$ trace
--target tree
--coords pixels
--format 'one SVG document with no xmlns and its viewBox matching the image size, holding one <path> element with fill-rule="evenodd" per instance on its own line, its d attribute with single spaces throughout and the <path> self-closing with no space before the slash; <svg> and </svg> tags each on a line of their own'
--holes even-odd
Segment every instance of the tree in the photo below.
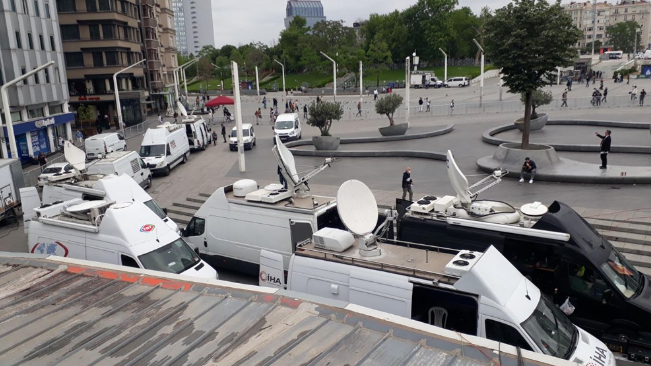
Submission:
<svg viewBox="0 0 651 366">
<path fill-rule="evenodd" d="M 638 45 L 634 45 L 635 34 L 639 28 L 637 21 L 627 21 L 606 27 L 606 37 L 609 38 L 614 50 L 620 50 L 626 52 L 634 52 L 639 50 L 639 44 L 642 38 L 638 36 Z"/>
<path fill-rule="evenodd" d="M 478 18 L 473 14 L 471 9 L 467 7 L 464 7 L 453 11 L 450 17 L 451 27 L 451 37 L 446 48 L 446 51 L 451 58 L 463 58 L 470 57 L 475 54 L 476 47 L 471 39 L 476 38 L 476 33 L 475 29 L 479 24 Z"/>
<path fill-rule="evenodd" d="M 197 57 L 201 58 L 202 57 L 206 57 L 211 60 L 213 60 L 217 57 L 218 57 L 220 53 L 221 52 L 211 45 L 207 45 L 202 47 L 202 48 L 198 53 Z"/>
<path fill-rule="evenodd" d="M 333 120 L 340 120 L 344 112 L 343 107 L 338 103 L 323 101 L 319 103 L 312 102 L 308 109 L 309 113 L 309 117 L 306 123 L 311 126 L 319 128 L 321 136 L 330 136 L 329 131 Z"/>
<path fill-rule="evenodd" d="M 475 32 L 475 38 L 480 45 L 485 48 L 486 29 L 486 25 L 489 19 L 491 19 L 493 15 L 489 7 L 486 6 L 481 9 L 479 17 L 477 19 L 477 24 L 474 28 Z M 481 52 L 478 48 L 475 54 L 475 64 L 479 64 L 479 59 L 481 55 Z"/>
<path fill-rule="evenodd" d="M 442 55 L 437 48 L 447 45 L 451 35 L 450 15 L 457 4 L 457 0 L 419 0 L 416 4 L 410 7 L 403 12 L 403 16 L 406 23 L 409 34 L 407 42 L 411 51 L 406 54 L 401 55 L 402 59 L 413 52 L 413 50 L 417 50 L 420 57 L 424 60 L 442 59 Z"/>
<path fill-rule="evenodd" d="M 486 21 L 485 49 L 495 66 L 502 69 L 504 84 L 511 93 L 525 93 L 524 129 L 522 135 L 522 149 L 529 148 L 529 132 L 532 109 L 532 95 L 535 90 L 548 84 L 543 76 L 549 76 L 559 66 L 565 67 L 571 65 L 576 53 L 573 47 L 581 37 L 581 31 L 572 25 L 571 16 L 563 10 L 559 1 L 552 5 L 543 0 L 513 0 L 515 1 L 496 11 L 494 16 Z"/>
<path fill-rule="evenodd" d="M 386 43 L 377 39 L 377 35 L 373 40 L 367 52 L 366 57 L 368 65 L 366 67 L 369 72 L 367 73 L 371 74 L 375 73 L 377 80 L 377 86 L 379 86 L 379 74 L 384 71 L 388 69 L 387 65 L 391 64 L 392 60 L 391 58 L 391 54 Z"/>
<path fill-rule="evenodd" d="M 532 93 L 531 98 L 531 107 L 532 105 L 531 119 L 537 119 L 538 117 L 536 110 L 537 107 L 550 104 L 553 99 L 553 95 L 551 91 L 546 91 L 538 89 Z M 522 103 L 525 103 L 526 99 L 526 94 L 522 93 L 520 97 Z"/>
<path fill-rule="evenodd" d="M 384 97 L 383 97 L 376 101 L 375 106 L 376 113 L 386 115 L 389 120 L 390 126 L 394 125 L 393 115 L 403 102 L 403 97 L 398 94 L 392 93 Z"/>
</svg>

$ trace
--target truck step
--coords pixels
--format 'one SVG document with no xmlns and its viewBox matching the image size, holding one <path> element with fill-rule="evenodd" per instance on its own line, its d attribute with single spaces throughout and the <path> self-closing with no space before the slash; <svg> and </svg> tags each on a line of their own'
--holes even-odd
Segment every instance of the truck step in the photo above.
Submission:
<svg viewBox="0 0 651 366">
<path fill-rule="evenodd" d="M 183 215 L 180 215 L 170 212 L 168 216 L 176 223 L 181 227 L 185 227 L 189 222 L 191 218 L 191 217 Z"/>
<path fill-rule="evenodd" d="M 167 208 L 168 214 L 174 213 L 173 214 L 182 216 L 186 216 L 191 218 L 196 213 L 197 209 L 177 206 Z"/>
<path fill-rule="evenodd" d="M 207 197 L 207 198 L 211 196 L 213 194 L 209 193 L 200 192 L 198 195 L 202 197 Z"/>
<path fill-rule="evenodd" d="M 196 211 L 197 210 L 201 207 L 201 205 L 197 203 L 185 202 L 173 202 L 172 206 L 177 207 L 179 207 L 194 210 Z"/>
<path fill-rule="evenodd" d="M 197 203 L 201 203 L 202 204 L 206 202 L 206 198 L 204 197 L 186 197 L 186 201 Z"/>
</svg>

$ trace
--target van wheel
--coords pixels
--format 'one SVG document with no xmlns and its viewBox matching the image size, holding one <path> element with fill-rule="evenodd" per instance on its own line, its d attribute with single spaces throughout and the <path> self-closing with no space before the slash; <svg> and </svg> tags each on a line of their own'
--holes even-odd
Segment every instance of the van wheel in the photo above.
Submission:
<svg viewBox="0 0 651 366">
<path fill-rule="evenodd" d="M 254 138 L 252 145 L 255 146 L 256 146 L 256 141 Z"/>
<path fill-rule="evenodd" d="M 182 164 L 185 164 L 187 162 L 188 158 L 188 154 L 186 154 L 188 153 L 184 154 L 182 160 Z"/>
<path fill-rule="evenodd" d="M 151 188 L 152 186 L 152 178 L 150 174 L 147 179 L 147 183 L 146 186 L 147 188 Z"/>
<path fill-rule="evenodd" d="M 165 168 L 164 173 L 164 175 L 167 176 L 169 176 L 171 172 L 171 169 L 169 165 Z"/>
</svg>

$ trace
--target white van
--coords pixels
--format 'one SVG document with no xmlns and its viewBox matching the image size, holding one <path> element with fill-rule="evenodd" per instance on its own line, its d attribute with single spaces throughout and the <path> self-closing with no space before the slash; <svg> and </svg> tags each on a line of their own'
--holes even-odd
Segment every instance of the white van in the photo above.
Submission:
<svg viewBox="0 0 651 366">
<path fill-rule="evenodd" d="M 140 155 L 153 173 L 162 172 L 166 175 L 169 175 L 172 168 L 179 164 L 187 162 L 190 151 L 190 146 L 185 134 L 184 125 L 165 123 L 154 128 L 150 128 L 146 131 L 141 144 L 140 151 Z"/>
<path fill-rule="evenodd" d="M 300 119 L 298 113 L 285 113 L 279 115 L 276 120 L 274 127 L 274 136 L 276 135 L 284 142 L 301 139 L 302 135 L 302 131 Z M 275 144 L 275 137 L 274 142 Z"/>
<path fill-rule="evenodd" d="M 186 120 L 184 119 L 182 123 L 185 127 L 185 131 L 189 145 L 190 149 L 195 150 L 205 150 L 212 142 L 212 136 L 210 132 L 211 130 L 206 124 L 203 119 L 193 120 Z"/>
<path fill-rule="evenodd" d="M 132 178 L 143 188 L 151 187 L 151 181 L 152 175 L 147 165 L 137 153 L 133 151 L 121 151 L 108 154 L 107 156 L 87 165 L 86 169 L 86 173 L 92 175 L 109 175 L 113 174 L 118 175 L 125 174 Z"/>
<path fill-rule="evenodd" d="M 445 84 L 446 87 L 464 87 L 470 85 L 470 84 L 469 80 L 465 77 L 452 77 L 454 78 L 449 78 Z"/>
<path fill-rule="evenodd" d="M 252 149 L 256 144 L 256 138 L 254 129 L 253 125 L 245 122 L 242 126 L 242 132 L 244 149 Z M 236 125 L 231 131 L 229 139 L 229 147 L 231 151 L 237 151 L 238 146 L 237 129 Z"/>
<path fill-rule="evenodd" d="M 126 141 L 119 133 L 104 133 L 88 137 L 85 141 L 86 158 L 91 159 L 96 159 L 101 155 L 105 155 L 117 151 L 122 151 L 126 150 Z"/>
<path fill-rule="evenodd" d="M 33 209 L 36 214 L 30 221 L 27 248 L 30 253 L 55 255 L 173 273 L 196 277 L 217 279 L 217 272 L 200 258 L 177 233 L 164 224 L 160 218 L 141 202 L 133 201 L 117 203 L 102 201 L 85 201 L 76 199 Z"/>
</svg>

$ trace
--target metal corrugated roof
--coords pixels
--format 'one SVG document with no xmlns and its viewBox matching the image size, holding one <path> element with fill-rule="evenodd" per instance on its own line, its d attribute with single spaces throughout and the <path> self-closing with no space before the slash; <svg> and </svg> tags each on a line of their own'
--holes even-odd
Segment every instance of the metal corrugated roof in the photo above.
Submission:
<svg viewBox="0 0 651 366">
<path fill-rule="evenodd" d="M 485 347 L 460 342 L 436 333 L 437 328 L 428 326 L 429 332 L 412 328 L 335 305 L 326 305 L 243 285 L 221 286 L 224 282 L 210 280 L 206 283 L 192 282 L 165 275 L 157 278 L 151 271 L 126 270 L 120 267 L 54 257 L 14 256 L 0 253 L 0 365 L 11 365 L 320 365 L 495 365 L 489 356 L 505 366 L 519 364 L 513 353 L 497 352 Z M 533 355 L 548 362 L 523 360 L 522 365 L 559 365 L 558 360 L 540 355 Z"/>
</svg>

